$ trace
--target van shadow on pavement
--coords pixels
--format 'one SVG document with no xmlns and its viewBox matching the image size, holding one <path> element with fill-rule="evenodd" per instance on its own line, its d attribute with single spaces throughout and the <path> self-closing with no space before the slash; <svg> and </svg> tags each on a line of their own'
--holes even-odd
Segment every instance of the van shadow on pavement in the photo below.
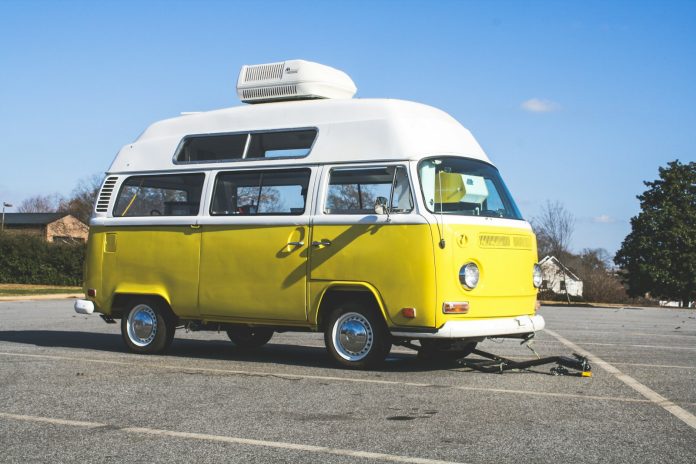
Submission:
<svg viewBox="0 0 696 464">
<path fill-rule="evenodd" d="M 272 341 L 260 348 L 242 351 L 237 349 L 229 342 L 222 340 L 196 340 L 175 338 L 165 357 L 239 361 L 253 363 L 292 365 L 300 367 L 309 367 L 329 369 L 344 370 L 333 363 L 324 347 L 281 344 L 276 344 Z M 24 330 L 0 331 L 0 342 L 27 344 L 43 347 L 49 347 L 79 349 L 118 353 L 129 353 L 120 335 L 76 331 Z M 409 372 L 439 370 L 457 366 L 435 365 L 418 361 L 415 355 L 400 353 L 392 353 L 379 371 L 400 372 Z"/>
</svg>

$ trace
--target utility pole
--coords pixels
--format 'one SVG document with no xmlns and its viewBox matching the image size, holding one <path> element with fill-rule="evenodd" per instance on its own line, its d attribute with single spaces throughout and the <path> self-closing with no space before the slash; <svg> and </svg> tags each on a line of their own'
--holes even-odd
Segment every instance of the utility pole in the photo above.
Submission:
<svg viewBox="0 0 696 464">
<path fill-rule="evenodd" d="M 5 202 L 3 202 L 2 215 L 2 222 L 0 228 L 0 232 L 4 232 L 4 227 L 5 213 L 5 209 L 6 207 L 9 208 L 13 206 L 12 204 Z"/>
</svg>

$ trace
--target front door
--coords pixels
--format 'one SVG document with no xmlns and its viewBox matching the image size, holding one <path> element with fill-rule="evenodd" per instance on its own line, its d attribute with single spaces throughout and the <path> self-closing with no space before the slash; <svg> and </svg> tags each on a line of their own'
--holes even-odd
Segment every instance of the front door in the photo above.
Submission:
<svg viewBox="0 0 696 464">
<path fill-rule="evenodd" d="M 201 219 L 201 245 L 199 303 L 201 315 L 222 320 L 245 322 L 283 322 L 294 323 L 306 321 L 307 253 L 309 234 L 309 214 L 307 210 L 307 199 L 311 173 L 310 169 L 288 170 L 254 170 L 217 173 L 209 215 Z"/>
</svg>

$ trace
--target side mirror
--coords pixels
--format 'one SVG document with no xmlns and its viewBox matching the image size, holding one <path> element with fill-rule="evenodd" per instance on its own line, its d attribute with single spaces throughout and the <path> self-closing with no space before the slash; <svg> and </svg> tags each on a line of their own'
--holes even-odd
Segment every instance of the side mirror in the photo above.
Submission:
<svg viewBox="0 0 696 464">
<path fill-rule="evenodd" d="M 376 198 L 374 208 L 375 213 L 380 215 L 387 214 L 388 214 L 388 202 L 387 198 L 380 196 Z"/>
</svg>

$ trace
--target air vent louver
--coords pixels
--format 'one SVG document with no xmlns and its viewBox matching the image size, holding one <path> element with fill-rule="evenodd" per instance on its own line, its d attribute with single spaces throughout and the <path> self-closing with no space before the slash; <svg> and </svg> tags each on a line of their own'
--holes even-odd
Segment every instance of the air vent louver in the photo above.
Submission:
<svg viewBox="0 0 696 464">
<path fill-rule="evenodd" d="M 250 89 L 244 89 L 242 93 L 244 100 L 253 99 L 268 99 L 280 97 L 289 97 L 297 95 L 297 85 L 283 85 L 285 86 L 269 87 L 265 87 Z"/>
<path fill-rule="evenodd" d="M 284 62 L 282 63 L 252 66 L 246 68 L 244 80 L 246 82 L 251 82 L 272 79 L 278 79 L 282 78 L 284 65 Z"/>
<path fill-rule="evenodd" d="M 95 211 L 99 213 L 107 213 L 111 197 L 118 178 L 119 177 L 109 177 L 105 180 L 101 190 L 95 207 Z"/>
</svg>

